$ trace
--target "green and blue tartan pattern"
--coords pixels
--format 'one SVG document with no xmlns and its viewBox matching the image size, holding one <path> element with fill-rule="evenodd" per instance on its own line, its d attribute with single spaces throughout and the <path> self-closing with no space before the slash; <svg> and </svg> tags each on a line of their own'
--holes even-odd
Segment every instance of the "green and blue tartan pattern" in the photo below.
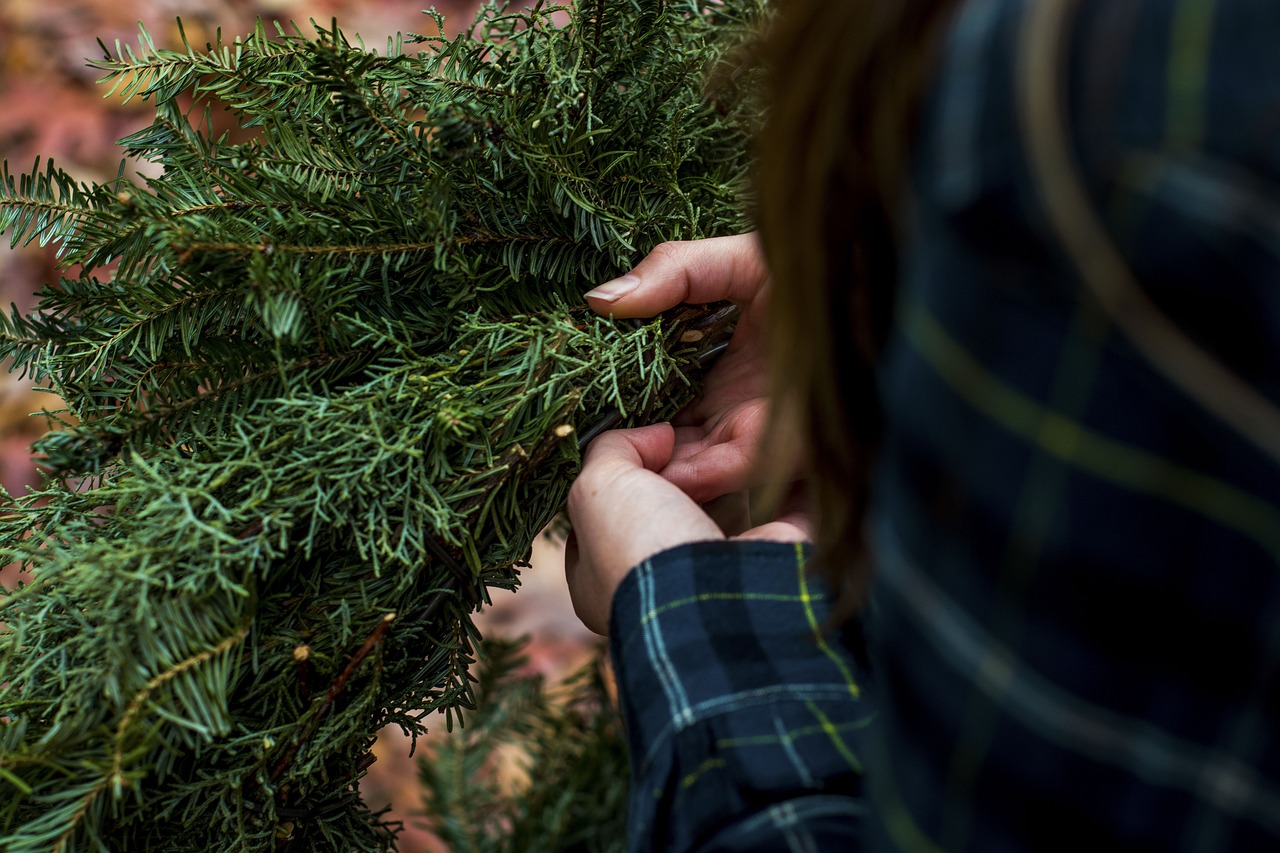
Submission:
<svg viewBox="0 0 1280 853">
<path fill-rule="evenodd" d="M 952 25 L 918 136 L 895 330 L 881 365 L 885 429 L 870 530 L 876 557 L 872 602 L 864 618 L 869 668 L 853 670 L 858 695 L 836 696 L 850 646 L 774 645 L 812 625 L 785 546 L 719 544 L 658 555 L 629 579 L 615 614 L 615 652 L 637 766 L 635 849 L 1001 851 L 1056 850 L 1280 851 L 1280 466 L 1163 378 L 1096 306 L 1060 251 L 1030 176 L 1016 109 L 1018 36 L 1030 0 L 968 0 Z M 1099 216 L 1151 299 L 1195 342 L 1280 406 L 1280 4 L 1257 0 L 1081 0 L 1072 24 L 1066 77 L 1073 150 Z M 796 708 L 767 750 L 740 736 L 767 737 L 774 710 L 734 700 L 766 692 L 785 696 Z M 834 691 L 822 712 L 841 736 L 839 749 L 798 697 L 818 683 Z M 647 623 L 680 643 L 655 645 Z M 691 692 L 686 704 L 670 699 L 672 684 Z"/>
<path fill-rule="evenodd" d="M 832 849 L 847 849 L 856 843 L 862 810 L 860 765 L 850 746 L 855 731 L 868 722 L 849 651 L 824 631 L 831 606 L 821 581 L 806 576 L 802 546 L 761 542 L 706 542 L 677 547 L 641 564 L 625 578 L 614 598 L 610 643 L 622 699 L 633 770 L 629 824 L 631 850 Z"/>
<path fill-rule="evenodd" d="M 1280 849 L 1280 467 L 1170 383 L 1110 324 L 1064 259 L 1035 191 L 1017 124 L 1016 45 L 1029 0 L 970 0 L 955 21 L 916 150 L 912 227 L 893 342 L 883 365 L 887 442 L 878 479 L 873 533 L 877 555 L 869 698 L 878 715 L 859 752 L 868 766 L 868 849 L 959 850 L 1107 849 L 1215 851 Z M 1244 0 L 1081 1 L 1069 35 L 1067 99 L 1075 153 L 1099 217 L 1149 296 L 1191 338 L 1280 406 L 1280 6 Z"/>
</svg>

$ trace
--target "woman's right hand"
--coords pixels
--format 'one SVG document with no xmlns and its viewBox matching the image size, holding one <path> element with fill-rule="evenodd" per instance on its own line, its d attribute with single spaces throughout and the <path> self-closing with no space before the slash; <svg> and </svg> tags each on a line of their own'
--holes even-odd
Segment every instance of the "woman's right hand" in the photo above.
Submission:
<svg viewBox="0 0 1280 853">
<path fill-rule="evenodd" d="M 739 321 L 728 348 L 704 378 L 701 396 L 674 419 L 675 445 L 670 460 L 657 472 L 700 505 L 752 486 L 751 475 L 757 450 L 768 416 L 768 378 L 763 326 L 770 278 L 755 233 L 702 240 L 664 243 L 658 246 L 629 273 L 586 293 L 587 304 L 598 314 L 620 318 L 648 318 L 682 303 L 703 304 L 727 300 L 739 306 Z"/>
</svg>

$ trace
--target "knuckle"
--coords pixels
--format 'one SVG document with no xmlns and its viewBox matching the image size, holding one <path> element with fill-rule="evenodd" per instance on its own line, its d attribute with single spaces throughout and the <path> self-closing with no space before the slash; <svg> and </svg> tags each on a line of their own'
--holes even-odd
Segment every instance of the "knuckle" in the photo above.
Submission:
<svg viewBox="0 0 1280 853">
<path fill-rule="evenodd" d="M 580 475 L 571 485 L 566 500 L 566 507 L 568 512 L 571 517 L 575 515 L 581 508 L 586 498 L 585 490 L 588 488 L 585 482 L 585 477 Z"/>
<path fill-rule="evenodd" d="M 683 254 L 683 243 L 679 241 L 666 241 L 654 247 L 649 254 L 651 258 L 662 263 L 679 263 Z"/>
<path fill-rule="evenodd" d="M 570 486 L 566 500 L 566 508 L 571 518 L 575 516 L 581 516 L 586 508 L 596 500 L 601 490 L 601 480 L 600 475 L 595 469 L 584 469 Z"/>
</svg>

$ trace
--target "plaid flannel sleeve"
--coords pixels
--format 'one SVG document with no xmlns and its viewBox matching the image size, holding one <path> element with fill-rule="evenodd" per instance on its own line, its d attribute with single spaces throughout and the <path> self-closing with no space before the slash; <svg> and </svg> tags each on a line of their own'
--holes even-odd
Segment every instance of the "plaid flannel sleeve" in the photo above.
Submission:
<svg viewBox="0 0 1280 853">
<path fill-rule="evenodd" d="M 768 542 L 706 542 L 674 548 L 642 563 L 624 580 L 614 599 L 610 640 L 632 757 L 632 789 L 629 819 L 630 850 L 857 850 L 862 813 L 860 764 L 850 745 L 852 734 L 870 717 L 854 677 L 854 660 L 839 638 L 825 631 L 830 604 L 821 580 L 807 576 L 803 546 Z"/>
</svg>

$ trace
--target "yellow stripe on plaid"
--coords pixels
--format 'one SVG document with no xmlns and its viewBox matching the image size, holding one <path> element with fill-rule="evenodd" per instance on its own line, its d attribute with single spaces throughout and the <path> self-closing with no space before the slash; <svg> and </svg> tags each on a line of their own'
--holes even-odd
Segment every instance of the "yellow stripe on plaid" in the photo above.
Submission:
<svg viewBox="0 0 1280 853">
<path fill-rule="evenodd" d="M 860 695 L 860 691 L 852 674 L 842 658 L 826 642 L 825 633 L 816 616 L 813 606 L 813 598 L 808 583 L 803 543 L 797 542 L 794 547 L 798 576 L 797 580 L 805 614 L 816 645 L 837 669 L 846 682 L 851 696 L 857 699 Z"/>
<path fill-rule="evenodd" d="M 1166 139 L 1171 147 L 1185 151 L 1198 149 L 1203 141 L 1205 110 L 1205 91 L 1208 84 L 1208 69 L 1212 44 L 1213 16 L 1216 5 L 1212 0 L 1180 0 L 1173 21 L 1167 83 Z"/>
<path fill-rule="evenodd" d="M 804 598 L 800 595 L 765 594 L 761 593 L 738 593 L 707 593 L 678 599 L 659 606 L 644 616 L 645 621 L 655 618 L 670 611 L 702 602 L 713 601 L 771 601 L 785 603 L 803 602 Z"/>
<path fill-rule="evenodd" d="M 810 700 L 806 702 L 806 706 L 818 721 L 820 726 L 832 743 L 838 754 L 848 762 L 849 766 L 858 772 L 862 772 L 862 765 L 848 746 L 840 733 L 840 727 L 834 724 L 816 703 Z"/>
<path fill-rule="evenodd" d="M 965 402 L 1015 435 L 1099 479 L 1158 500 L 1167 501 L 1205 517 L 1252 540 L 1270 554 L 1280 555 L 1280 511 L 1273 505 L 1220 480 L 1095 432 L 1052 412 L 991 373 L 961 346 L 922 305 L 912 304 L 907 310 L 902 327 L 907 337 L 934 370 Z"/>
<path fill-rule="evenodd" d="M 681 787 L 686 790 L 690 788 L 703 776 L 713 770 L 722 768 L 727 764 L 722 758 L 709 758 L 693 771 L 686 775 L 681 782 Z"/>
</svg>

